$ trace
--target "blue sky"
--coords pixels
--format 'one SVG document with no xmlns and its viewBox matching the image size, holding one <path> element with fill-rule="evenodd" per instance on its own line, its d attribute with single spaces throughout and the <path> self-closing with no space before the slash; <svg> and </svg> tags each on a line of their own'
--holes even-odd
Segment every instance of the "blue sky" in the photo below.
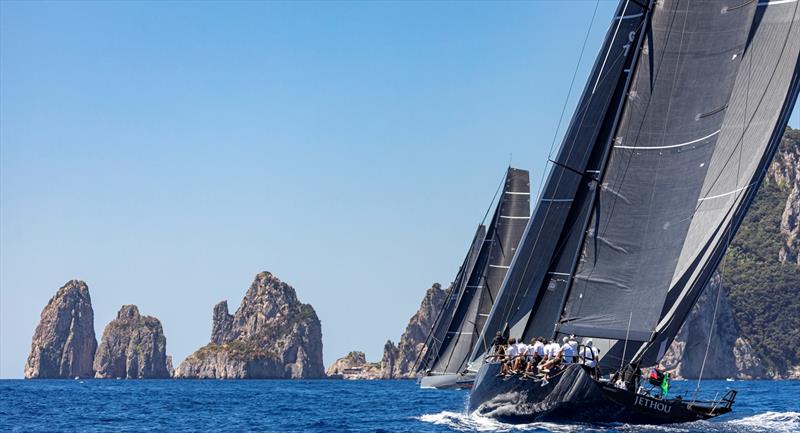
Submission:
<svg viewBox="0 0 800 433">
<path fill-rule="evenodd" d="M 323 324 L 325 365 L 351 350 L 363 350 L 372 361 L 380 358 L 385 339 L 397 340 L 429 285 L 450 282 L 508 163 L 531 170 L 536 189 L 595 5 L 593 1 L 467 2 L 311 2 L 295 3 L 18 2 L 0 1 L 0 377 L 20 377 L 41 308 L 68 279 L 84 279 L 91 289 L 98 337 L 123 303 L 136 303 L 142 312 L 161 319 L 175 364 L 209 340 L 212 305 L 225 298 L 235 310 L 256 273 L 267 269 L 295 287 L 301 300 L 314 306 Z M 567 113 L 566 123 L 617 2 L 602 0 L 599 7 Z"/>
</svg>

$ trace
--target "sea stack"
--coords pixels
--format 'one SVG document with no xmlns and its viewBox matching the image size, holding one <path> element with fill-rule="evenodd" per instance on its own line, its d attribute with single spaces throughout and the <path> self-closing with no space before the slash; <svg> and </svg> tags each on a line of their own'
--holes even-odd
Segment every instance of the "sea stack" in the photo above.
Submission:
<svg viewBox="0 0 800 433">
<path fill-rule="evenodd" d="M 83 281 L 71 280 L 58 290 L 42 311 L 40 320 L 32 340 L 31 351 L 24 368 L 24 378 L 59 378 L 92 377 L 94 373 L 92 364 L 97 346 L 93 322 L 94 318 L 88 286 Z"/>
<path fill-rule="evenodd" d="M 269 272 L 262 272 L 257 275 L 234 315 L 229 314 L 226 300 L 214 306 L 211 339 L 209 344 L 199 349 L 184 360 L 175 371 L 175 378 L 255 379 L 276 378 L 323 378 L 325 374 L 322 358 L 322 335 L 320 322 L 312 306 L 299 302 L 294 288 L 280 280 Z"/>
<path fill-rule="evenodd" d="M 382 365 L 382 378 L 387 379 L 393 379 L 412 378 L 416 377 L 416 373 L 413 369 L 418 356 L 423 349 L 428 333 L 444 303 L 447 291 L 442 289 L 440 283 L 435 283 L 426 292 L 418 310 L 411 318 L 397 346 L 390 341 L 385 344 Z"/>
<path fill-rule="evenodd" d="M 105 327 L 99 348 L 94 360 L 95 378 L 120 378 L 135 379 L 170 378 L 171 361 L 166 354 L 166 341 L 160 321 L 156 317 L 142 316 L 136 305 L 124 305 L 119 311 L 116 318 Z"/>
</svg>

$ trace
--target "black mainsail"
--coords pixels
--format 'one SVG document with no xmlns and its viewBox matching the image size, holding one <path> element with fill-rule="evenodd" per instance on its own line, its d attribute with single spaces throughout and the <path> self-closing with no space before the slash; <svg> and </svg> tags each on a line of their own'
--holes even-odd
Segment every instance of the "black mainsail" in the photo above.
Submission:
<svg viewBox="0 0 800 433">
<path fill-rule="evenodd" d="M 800 40 L 800 3 L 796 0 L 662 0 L 646 4 L 632 0 L 622 0 L 545 189 L 483 336 L 509 325 L 516 337 L 573 335 L 601 340 L 607 352 L 601 365 L 607 373 L 625 364 L 653 365 L 659 361 L 718 264 L 754 196 L 777 147 L 798 93 Z M 598 87 L 612 95 L 592 126 L 598 131 L 591 140 L 578 144 L 572 140 L 584 124 L 585 108 L 595 100 Z M 580 404 L 573 396 L 558 395 L 558 383 L 548 391 L 525 392 L 526 403 L 550 401 L 526 419 L 553 412 L 560 403 Z M 470 404 L 474 408 L 517 385 L 501 385 L 485 374 L 479 377 Z M 565 203 L 559 214 L 567 216 L 558 233 L 549 237 L 537 221 L 552 213 L 551 200 L 558 198 Z M 565 183 L 561 171 L 569 169 L 578 182 L 571 195 L 557 196 L 547 192 Z M 560 156 L 577 145 L 582 146 L 588 160 L 585 166 L 567 165 Z M 600 407 L 609 401 L 589 392 L 594 384 L 573 374 L 573 379 L 586 385 L 585 402 Z M 651 414 L 606 410 L 618 418 L 659 422 Z M 630 30 L 626 35 L 634 50 L 619 46 L 618 27 L 627 20 Z M 605 59 L 619 57 L 626 66 L 608 76 Z M 686 420 L 701 414 L 688 410 Z M 478 360 L 482 351 L 477 348 L 472 358 Z M 662 422 L 677 421 L 666 416 Z"/>
<path fill-rule="evenodd" d="M 428 376 L 452 376 L 464 371 L 469 355 L 488 316 L 519 243 L 530 216 L 530 184 L 528 171 L 508 167 L 502 190 L 475 263 L 469 275 L 464 274 L 465 282 L 450 314 L 446 331 L 438 330 L 441 336 L 434 351 L 429 351 L 421 367 Z M 456 378 L 451 377 L 447 379 L 441 378 L 429 379 L 423 378 L 422 386 L 439 387 L 468 386 L 472 380 L 459 380 L 460 385 L 455 385 Z"/>
</svg>

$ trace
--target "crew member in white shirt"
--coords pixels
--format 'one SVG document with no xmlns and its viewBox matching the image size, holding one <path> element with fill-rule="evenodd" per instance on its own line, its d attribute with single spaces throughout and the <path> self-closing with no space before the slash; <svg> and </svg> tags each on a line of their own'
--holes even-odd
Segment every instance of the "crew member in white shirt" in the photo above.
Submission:
<svg viewBox="0 0 800 433">
<path fill-rule="evenodd" d="M 573 363 L 576 352 L 571 343 L 569 337 L 563 337 L 562 342 L 563 343 L 560 349 L 560 358 L 562 364 L 569 364 Z"/>
<path fill-rule="evenodd" d="M 592 339 L 587 339 L 581 351 L 580 356 L 584 365 L 592 369 L 593 376 L 596 376 L 597 363 L 599 360 L 599 349 L 593 346 L 593 342 Z"/>
<path fill-rule="evenodd" d="M 508 342 L 508 348 L 506 351 L 507 358 L 502 365 L 500 374 L 497 376 L 507 375 L 510 368 L 516 359 L 518 354 L 518 347 L 516 343 L 516 339 L 512 337 Z"/>
<path fill-rule="evenodd" d="M 526 373 L 528 374 L 532 373 L 534 369 L 544 358 L 545 353 L 544 348 L 544 338 L 540 337 L 539 338 L 532 340 L 528 350 L 528 364 L 526 369 Z"/>
</svg>

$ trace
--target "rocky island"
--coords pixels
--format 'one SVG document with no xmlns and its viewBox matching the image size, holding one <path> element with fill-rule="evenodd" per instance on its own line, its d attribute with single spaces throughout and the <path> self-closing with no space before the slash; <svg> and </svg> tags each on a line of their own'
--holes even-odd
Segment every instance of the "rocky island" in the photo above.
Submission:
<svg viewBox="0 0 800 433">
<path fill-rule="evenodd" d="M 88 287 L 84 281 L 71 280 L 58 290 L 42 311 L 40 321 L 33 336 L 30 354 L 24 368 L 24 378 L 57 378 L 92 377 L 94 373 L 92 365 L 97 344 L 94 328 L 94 314 Z"/>
<path fill-rule="evenodd" d="M 391 341 L 387 341 L 384 347 L 384 354 L 381 362 L 382 368 L 382 377 L 388 379 L 402 379 L 415 378 L 414 364 L 423 348 L 429 331 L 433 324 L 446 299 L 447 291 L 442 289 L 440 283 L 435 283 L 426 292 L 417 311 L 410 319 L 396 347 Z"/>
<path fill-rule="evenodd" d="M 210 343 L 187 357 L 176 369 L 175 378 L 255 379 L 278 378 L 318 378 L 325 377 L 322 355 L 322 335 L 320 322 L 312 306 L 300 302 L 293 287 L 283 282 L 269 272 L 261 272 L 256 277 L 234 315 L 229 314 L 226 300 L 214 306 L 211 339 Z"/>
<path fill-rule="evenodd" d="M 112 320 L 105 328 L 101 342 L 94 359 L 95 378 L 121 378 L 134 379 L 157 378 L 171 378 L 171 360 L 166 354 L 166 341 L 160 321 L 153 317 L 140 315 L 138 308 L 134 305 L 124 305 L 119 311 L 116 319 Z"/>
</svg>

